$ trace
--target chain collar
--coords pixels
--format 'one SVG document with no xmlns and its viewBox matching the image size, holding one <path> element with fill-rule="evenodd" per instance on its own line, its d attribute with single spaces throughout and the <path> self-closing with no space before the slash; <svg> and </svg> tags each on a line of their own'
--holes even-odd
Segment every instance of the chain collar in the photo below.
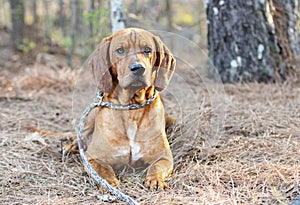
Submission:
<svg viewBox="0 0 300 205">
<path fill-rule="evenodd" d="M 152 103 L 155 99 L 157 96 L 157 92 L 158 91 L 154 90 L 153 96 L 146 100 L 146 102 L 142 104 L 134 104 L 124 105 L 114 104 L 110 102 L 104 101 L 103 100 L 103 92 L 99 91 L 98 90 L 97 97 L 98 106 L 107 107 L 111 109 L 120 110 L 131 110 L 143 108 L 148 105 Z"/>
</svg>

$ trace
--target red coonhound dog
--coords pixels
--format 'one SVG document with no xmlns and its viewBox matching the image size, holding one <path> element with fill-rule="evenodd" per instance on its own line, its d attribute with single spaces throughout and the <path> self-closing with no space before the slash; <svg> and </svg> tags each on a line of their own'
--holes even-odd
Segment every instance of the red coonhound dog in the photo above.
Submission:
<svg viewBox="0 0 300 205">
<path fill-rule="evenodd" d="M 163 91 L 168 85 L 173 73 L 174 73 L 176 61 L 173 55 L 160 39 L 160 38 L 145 30 L 136 28 L 128 28 L 119 31 L 108 37 L 103 39 L 97 46 L 89 61 L 89 65 L 98 89 L 104 93 L 103 100 L 118 105 L 143 104 L 156 93 L 158 93 L 153 101 L 142 108 L 130 110 L 116 110 L 112 108 L 104 107 L 98 107 L 93 110 L 87 118 L 83 132 L 83 138 L 87 146 L 86 153 L 89 161 L 95 170 L 101 177 L 114 186 L 120 183 L 116 176 L 115 171 L 122 169 L 126 166 L 137 168 L 142 168 L 147 170 L 146 178 L 144 182 L 145 186 L 151 189 L 163 189 L 168 186 L 165 180 L 171 173 L 173 169 L 173 158 L 167 138 L 165 129 L 167 124 L 174 122 L 172 118 L 165 113 L 164 106 L 160 96 L 158 92 Z M 77 146 L 76 139 L 73 143 L 64 147 L 64 152 L 72 152 Z"/>
</svg>

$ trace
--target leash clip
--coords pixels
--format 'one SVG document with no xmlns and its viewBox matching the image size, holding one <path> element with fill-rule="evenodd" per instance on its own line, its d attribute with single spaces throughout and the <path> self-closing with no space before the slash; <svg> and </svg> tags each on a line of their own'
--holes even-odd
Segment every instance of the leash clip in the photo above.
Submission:
<svg viewBox="0 0 300 205">
<path fill-rule="evenodd" d="M 97 97 L 96 97 L 97 99 L 96 104 L 97 102 L 97 107 L 100 107 L 103 99 L 104 93 L 102 91 L 98 91 L 97 93 Z"/>
</svg>

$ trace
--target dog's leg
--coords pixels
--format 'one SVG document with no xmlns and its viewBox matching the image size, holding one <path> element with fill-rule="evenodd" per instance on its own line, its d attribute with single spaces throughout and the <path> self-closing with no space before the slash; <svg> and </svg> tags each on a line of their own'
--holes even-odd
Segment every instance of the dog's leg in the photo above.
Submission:
<svg viewBox="0 0 300 205">
<path fill-rule="evenodd" d="M 88 116 L 86 120 L 85 126 L 82 133 L 85 144 L 88 140 L 88 139 L 92 134 L 94 130 L 94 126 L 95 114 L 95 109 L 91 111 L 91 112 Z M 70 144 L 68 144 L 63 147 L 63 154 L 65 155 L 69 153 L 77 153 L 79 152 L 78 145 L 78 140 L 76 139 Z"/>
<path fill-rule="evenodd" d="M 171 128 L 175 125 L 176 121 L 176 119 L 168 113 L 166 111 L 165 116 L 166 121 L 165 119 L 166 123 L 166 130 L 169 128 Z"/>
<path fill-rule="evenodd" d="M 111 166 L 108 166 L 110 165 L 105 166 L 99 163 L 95 160 L 93 159 L 88 160 L 94 169 L 98 174 L 102 178 L 106 180 L 107 182 L 113 186 L 116 186 L 120 184 L 120 182 L 117 178 L 114 171 L 113 170 Z"/>
<path fill-rule="evenodd" d="M 64 156 L 68 154 L 77 154 L 79 151 L 78 146 L 78 142 L 76 138 L 71 144 L 68 144 L 63 147 L 63 154 Z"/>
<path fill-rule="evenodd" d="M 165 159 L 161 159 L 152 165 L 151 165 L 147 173 L 146 180 L 145 178 L 144 186 L 150 189 L 159 189 L 163 190 L 166 188 L 168 188 L 168 185 L 165 181 L 166 178 L 172 173 L 173 165 L 172 161 Z"/>
</svg>

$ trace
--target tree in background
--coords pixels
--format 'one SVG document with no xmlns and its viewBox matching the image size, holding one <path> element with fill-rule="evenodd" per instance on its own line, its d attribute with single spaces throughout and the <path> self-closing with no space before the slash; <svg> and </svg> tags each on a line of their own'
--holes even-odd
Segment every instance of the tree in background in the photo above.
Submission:
<svg viewBox="0 0 300 205">
<path fill-rule="evenodd" d="M 284 1 L 280 0 L 269 0 L 271 12 L 273 19 L 273 24 L 275 29 L 275 33 L 278 43 L 282 60 L 283 66 L 282 64 L 284 75 L 291 74 L 298 71 L 296 71 L 299 64 L 298 59 L 299 52 L 299 48 L 298 44 L 299 40 L 297 34 L 296 25 L 297 27 L 296 0 L 288 0 Z"/>
<path fill-rule="evenodd" d="M 111 17 L 112 33 L 114 33 L 119 30 L 125 28 L 125 18 L 124 9 L 123 0 L 112 0 L 110 1 L 111 9 Z"/>
<path fill-rule="evenodd" d="M 78 30 L 79 23 L 79 18 L 82 14 L 80 12 L 80 0 L 71 0 L 70 2 L 71 14 L 71 18 L 70 37 L 70 43 L 69 48 L 67 54 L 67 63 L 71 68 L 72 66 L 72 56 L 73 56 L 76 44 L 76 39 L 77 35 L 76 34 Z"/>
<path fill-rule="evenodd" d="M 168 31 L 172 31 L 173 30 L 172 19 L 172 7 L 171 9 L 172 4 L 171 0 L 166 0 L 166 12 L 168 23 Z"/>
<path fill-rule="evenodd" d="M 24 31 L 25 25 L 24 21 L 25 11 L 23 0 L 10 0 L 11 19 L 12 23 L 12 27 L 11 36 L 14 48 L 16 49 L 20 49 L 20 46 L 22 42 L 24 35 Z"/>
<path fill-rule="evenodd" d="M 69 42 L 67 56 L 67 64 L 71 67 L 73 67 L 72 62 L 72 58 L 74 55 L 76 47 L 84 46 L 88 45 L 86 43 L 82 41 L 84 35 L 85 37 L 85 32 L 87 29 L 83 19 L 84 2 L 81 0 L 70 0 L 70 6 L 71 14 L 70 25 L 69 38 Z"/>
<path fill-rule="evenodd" d="M 287 13 L 295 10 L 295 2 L 291 0 L 287 2 L 273 1 L 274 5 L 277 5 L 275 12 L 272 17 L 272 11 L 268 14 L 266 8 L 270 8 L 272 1 L 247 0 L 227 1 L 222 0 L 214 1 L 207 1 L 206 9 L 208 22 L 208 45 L 209 55 L 220 75 L 223 82 L 241 82 L 256 81 L 260 82 L 277 81 L 286 78 L 287 68 L 284 63 L 287 57 L 294 57 L 297 52 L 293 45 L 296 45 L 294 36 L 296 35 L 295 28 L 295 12 Z M 272 20 L 275 27 L 272 27 Z"/>
<path fill-rule="evenodd" d="M 66 19 L 65 12 L 65 4 L 63 0 L 59 0 L 58 5 L 59 3 L 59 26 L 63 34 L 65 35 L 66 31 L 65 24 L 65 17 Z"/>
<path fill-rule="evenodd" d="M 94 16 L 95 12 L 95 0 L 91 0 L 90 2 L 89 9 L 89 13 L 88 22 L 90 34 L 89 33 L 90 39 L 93 39 L 94 37 L 94 32 L 93 34 L 94 29 L 94 25 L 95 26 L 93 21 L 92 18 Z M 93 42 L 90 46 L 92 51 L 94 49 L 94 45 Z"/>
</svg>

